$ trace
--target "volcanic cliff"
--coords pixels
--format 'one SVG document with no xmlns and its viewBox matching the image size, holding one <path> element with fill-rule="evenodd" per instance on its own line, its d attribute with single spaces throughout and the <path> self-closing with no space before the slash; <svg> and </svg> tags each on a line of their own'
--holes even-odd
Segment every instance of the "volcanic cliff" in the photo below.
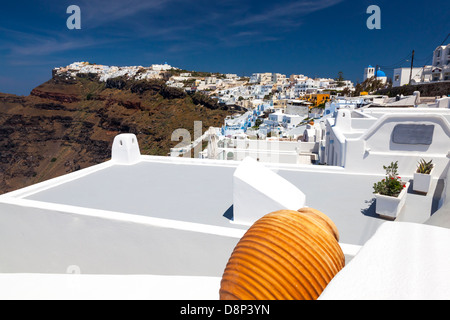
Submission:
<svg viewBox="0 0 450 320">
<path fill-rule="evenodd" d="M 131 81 L 124 78 L 114 78 L 102 83 L 93 75 L 88 74 L 69 79 L 54 75 L 50 80 L 32 90 L 30 96 L 18 96 L 0 93 L 0 194 L 14 190 L 109 160 L 110 159 L 112 142 L 116 135 L 122 133 L 133 133 L 137 135 L 142 154 L 155 155 L 167 155 L 171 148 L 180 142 L 171 141 L 172 132 L 180 127 L 190 131 L 193 138 L 194 121 L 202 121 L 204 131 L 210 126 L 221 126 L 225 117 L 231 113 L 228 109 L 219 107 L 215 101 L 198 93 L 186 94 L 183 90 L 166 86 L 163 80 L 151 80 Z"/>
</svg>

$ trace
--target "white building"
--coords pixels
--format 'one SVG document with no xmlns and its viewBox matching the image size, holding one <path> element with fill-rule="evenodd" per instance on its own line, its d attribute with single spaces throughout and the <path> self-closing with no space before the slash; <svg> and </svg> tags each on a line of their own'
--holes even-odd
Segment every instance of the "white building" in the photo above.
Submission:
<svg viewBox="0 0 450 320">
<path fill-rule="evenodd" d="M 226 79 L 233 79 L 238 80 L 239 78 L 237 74 L 225 74 Z"/>
<path fill-rule="evenodd" d="M 289 129 L 295 128 L 298 125 L 303 122 L 303 120 L 308 116 L 300 115 L 285 114 L 283 117 L 282 124 L 284 128 Z"/>
<path fill-rule="evenodd" d="M 450 80 L 450 44 L 446 44 L 448 45 L 438 47 L 434 52 L 433 59 L 432 67 L 433 67 L 432 81 L 446 81 Z"/>
<path fill-rule="evenodd" d="M 308 78 L 308 77 L 302 74 L 298 75 L 292 74 L 289 78 L 290 82 L 294 83 L 297 82 L 302 82 L 307 80 Z"/>
<path fill-rule="evenodd" d="M 273 113 L 269 114 L 268 119 L 273 122 L 278 124 L 279 123 L 283 121 L 284 116 L 284 112 L 281 110 L 277 110 Z"/>
<path fill-rule="evenodd" d="M 446 44 L 448 45 L 438 47 L 434 50 L 433 55 L 433 61 L 431 66 L 424 66 L 423 69 L 421 82 L 424 83 L 443 81 L 447 81 L 450 80 L 450 44 Z"/>
<path fill-rule="evenodd" d="M 412 68 L 412 72 L 410 68 L 396 68 L 398 69 L 394 69 L 393 78 L 393 87 L 397 87 L 409 84 L 410 78 L 411 76 L 411 83 L 413 84 L 420 83 L 422 78 L 423 68 Z"/>
<path fill-rule="evenodd" d="M 272 82 L 275 84 L 277 84 L 281 85 L 286 83 L 287 82 L 286 75 L 278 73 L 273 73 L 272 76 Z"/>
<path fill-rule="evenodd" d="M 398 161 L 404 173 L 413 172 L 417 161 L 422 157 L 432 158 L 438 171 L 444 169 L 448 160 L 447 156 L 450 149 L 450 109 L 422 108 L 370 108 L 359 110 L 338 110 L 336 118 L 328 118 L 326 122 L 326 147 L 325 156 L 321 161 L 330 165 L 346 167 L 358 172 L 378 172 L 383 165 L 388 164 L 392 161 Z"/>
<path fill-rule="evenodd" d="M 253 73 L 251 77 L 250 78 L 249 83 L 257 84 L 261 84 L 262 85 L 272 83 L 272 73 Z"/>
<path fill-rule="evenodd" d="M 293 99 L 291 100 L 287 100 L 286 107 L 286 114 L 294 115 L 298 115 L 307 117 L 309 113 L 309 107 L 313 104 L 311 103 L 306 101 Z"/>
<path fill-rule="evenodd" d="M 294 93 L 296 97 L 300 97 L 305 95 L 308 94 L 314 94 L 318 92 L 319 88 L 319 83 L 313 79 L 308 79 L 304 81 L 298 82 L 294 85 Z"/>
<path fill-rule="evenodd" d="M 334 97 L 333 99 L 325 104 L 325 109 L 323 115 L 327 117 L 334 116 L 336 112 L 340 109 L 351 109 L 351 110 L 362 107 L 366 104 L 370 104 L 362 97 Z"/>
<path fill-rule="evenodd" d="M 218 79 L 216 79 L 218 78 L 213 76 L 211 77 L 205 77 L 205 83 L 206 85 L 211 84 L 216 84 Z"/>
<path fill-rule="evenodd" d="M 178 69 L 171 66 L 166 62 L 163 64 L 154 64 L 151 66 L 152 70 L 157 71 L 166 71 L 172 69 Z"/>
<path fill-rule="evenodd" d="M 433 56 L 433 61 L 432 63 L 433 67 L 439 67 L 446 68 L 450 67 L 450 44 L 448 44 L 444 46 L 440 46 L 435 49 Z"/>
</svg>

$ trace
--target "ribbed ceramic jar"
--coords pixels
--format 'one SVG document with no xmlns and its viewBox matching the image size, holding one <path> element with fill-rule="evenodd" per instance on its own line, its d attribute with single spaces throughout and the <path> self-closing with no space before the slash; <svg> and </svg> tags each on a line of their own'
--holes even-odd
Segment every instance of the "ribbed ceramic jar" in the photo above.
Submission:
<svg viewBox="0 0 450 320">
<path fill-rule="evenodd" d="M 339 236 L 336 226 L 328 217 L 319 211 L 309 208 L 305 208 L 298 211 L 284 210 L 268 214 L 254 223 L 237 244 L 229 260 L 222 278 L 220 292 L 220 298 L 224 300 L 232 299 L 245 300 L 310 300 L 317 299 L 331 279 L 342 269 L 345 263 L 345 257 L 338 243 Z"/>
</svg>

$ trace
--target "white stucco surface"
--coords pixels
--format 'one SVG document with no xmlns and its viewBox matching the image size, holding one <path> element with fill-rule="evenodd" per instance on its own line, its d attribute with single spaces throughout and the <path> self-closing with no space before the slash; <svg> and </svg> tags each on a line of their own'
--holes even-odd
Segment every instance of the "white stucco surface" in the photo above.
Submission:
<svg viewBox="0 0 450 320">
<path fill-rule="evenodd" d="M 197 277 L 175 276 L 133 275 L 94 275 L 72 274 L 4 274 L 0 275 L 0 300 L 210 300 L 219 298 L 220 277 Z"/>
<path fill-rule="evenodd" d="M 351 262 L 342 269 L 328 285 L 320 297 L 323 300 L 356 300 L 425 299 L 429 300 L 450 299 L 450 251 L 448 247 L 450 240 L 450 229 L 413 223 L 393 222 L 387 222 L 380 227 L 375 234 L 361 249 Z"/>
<path fill-rule="evenodd" d="M 69 266 L 76 266 L 82 274 L 142 274 L 184 276 L 221 276 L 233 249 L 243 234 L 243 230 L 127 214 L 116 212 L 36 202 L 28 200 L 22 201 L 13 199 L 0 204 L 0 272 L 9 273 L 65 273 Z"/>
<path fill-rule="evenodd" d="M 284 209 L 293 210 L 297 210 L 305 207 L 305 194 L 291 183 L 252 158 L 247 156 L 242 162 L 235 171 L 233 177 L 233 195 L 234 223 L 243 224 L 250 226 L 259 219 L 268 213 Z"/>
</svg>

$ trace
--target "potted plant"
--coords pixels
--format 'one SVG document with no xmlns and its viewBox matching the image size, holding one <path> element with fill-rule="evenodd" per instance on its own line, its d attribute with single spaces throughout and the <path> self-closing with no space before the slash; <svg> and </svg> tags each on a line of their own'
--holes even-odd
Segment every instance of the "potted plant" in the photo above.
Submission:
<svg viewBox="0 0 450 320">
<path fill-rule="evenodd" d="M 413 190 L 419 192 L 424 193 L 428 193 L 431 182 L 432 177 L 432 173 L 434 169 L 434 165 L 431 160 L 427 162 L 423 159 L 421 159 L 418 164 L 417 170 L 414 174 L 413 186 Z"/>
<path fill-rule="evenodd" d="M 398 161 L 393 162 L 388 166 L 382 166 L 386 171 L 386 178 L 374 184 L 373 186 L 376 200 L 376 213 L 383 216 L 395 219 L 405 203 L 407 191 L 410 182 L 403 182 L 398 174 Z"/>
</svg>

